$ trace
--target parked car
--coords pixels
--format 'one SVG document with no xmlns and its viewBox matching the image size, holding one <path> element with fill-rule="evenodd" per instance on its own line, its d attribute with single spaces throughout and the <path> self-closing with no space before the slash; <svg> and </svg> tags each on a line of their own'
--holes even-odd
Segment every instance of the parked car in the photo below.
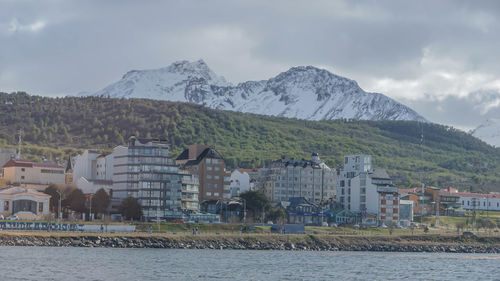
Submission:
<svg viewBox="0 0 500 281">
<path fill-rule="evenodd" d="M 15 215 L 7 217 L 7 220 L 19 220 L 19 219 L 17 215 Z"/>
<path fill-rule="evenodd" d="M 2 215 L 0 215 L 0 220 L 5 220 L 4 216 Z"/>
</svg>

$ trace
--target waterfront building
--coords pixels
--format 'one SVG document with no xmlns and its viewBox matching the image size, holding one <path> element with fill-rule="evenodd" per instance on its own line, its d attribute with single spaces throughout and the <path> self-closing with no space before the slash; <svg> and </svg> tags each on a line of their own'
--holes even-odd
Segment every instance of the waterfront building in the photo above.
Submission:
<svg viewBox="0 0 500 281">
<path fill-rule="evenodd" d="M 186 170 L 191 174 L 197 176 L 199 181 L 199 204 L 206 200 L 216 200 L 227 201 L 231 198 L 230 181 L 231 175 L 229 171 L 226 171 L 226 165 L 223 158 L 220 153 L 215 150 L 215 147 L 211 146 L 194 144 L 189 146 L 189 148 L 183 151 L 176 159 L 176 164 L 181 165 L 182 169 Z"/>
<path fill-rule="evenodd" d="M 19 186 L 14 186 L 0 190 L 0 206 L 2 210 L 1 214 L 5 217 L 16 215 L 20 219 L 24 219 L 28 220 L 35 219 L 40 219 L 50 214 L 49 209 L 49 205 L 50 195 L 32 189 Z"/>
<path fill-rule="evenodd" d="M 413 206 L 414 202 L 410 200 L 404 200 L 400 199 L 399 202 L 399 211 L 400 225 L 407 227 L 413 222 Z"/>
<path fill-rule="evenodd" d="M 314 203 L 319 203 L 327 201 L 335 197 L 335 187 L 337 176 L 335 170 L 330 168 L 322 161 L 317 153 L 313 153 L 310 160 L 301 159 L 285 158 L 273 161 L 269 167 L 261 169 L 261 174 L 259 180 L 259 189 L 262 189 L 267 197 L 273 202 L 287 201 L 291 198 L 296 197 L 302 197 Z"/>
<path fill-rule="evenodd" d="M 129 197 L 137 198 L 142 207 L 143 215 L 147 220 L 166 219 L 166 220 L 183 219 L 184 213 L 183 205 L 187 210 L 197 211 L 198 205 L 193 204 L 193 199 L 197 197 L 197 190 L 196 177 L 180 171 L 174 160 L 169 154 L 169 146 L 166 141 L 158 139 L 130 137 L 126 146 L 119 146 L 114 148 L 113 185 L 113 192 L 112 207 L 116 207 L 124 198 Z"/>
<path fill-rule="evenodd" d="M 50 184 L 65 184 L 65 168 L 55 163 L 43 162 L 41 163 L 24 159 L 10 159 L 7 163 L 3 165 L 3 177 L 8 184 L 17 184 L 22 186 L 39 190 L 43 190 Z"/>
<path fill-rule="evenodd" d="M 391 179 L 385 170 L 372 168 L 371 159 L 371 155 L 351 155 L 344 157 L 344 167 L 339 173 L 337 185 L 337 193 L 336 202 L 343 208 L 351 212 L 358 214 L 361 218 L 361 222 L 370 224 L 375 223 L 371 218 L 376 218 L 378 224 L 385 222 L 399 223 L 399 201 L 398 190 L 393 184 Z"/>
</svg>

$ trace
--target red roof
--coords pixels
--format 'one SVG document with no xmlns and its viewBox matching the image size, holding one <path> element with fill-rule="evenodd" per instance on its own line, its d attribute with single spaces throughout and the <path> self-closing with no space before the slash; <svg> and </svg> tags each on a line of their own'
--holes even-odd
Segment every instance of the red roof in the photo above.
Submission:
<svg viewBox="0 0 500 281">
<path fill-rule="evenodd" d="M 26 167 L 30 168 L 35 167 L 56 168 L 60 169 L 64 169 L 63 167 L 57 164 L 53 163 L 40 163 L 25 159 L 10 159 L 3 167 L 3 168 L 12 167 Z"/>
</svg>

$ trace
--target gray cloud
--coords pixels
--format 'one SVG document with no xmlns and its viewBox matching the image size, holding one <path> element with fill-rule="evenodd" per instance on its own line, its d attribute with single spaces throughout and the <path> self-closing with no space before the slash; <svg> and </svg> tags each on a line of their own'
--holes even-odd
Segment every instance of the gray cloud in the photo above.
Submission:
<svg viewBox="0 0 500 281">
<path fill-rule="evenodd" d="M 381 92 L 413 107 L 432 121 L 467 128 L 490 115 L 500 116 L 496 93 L 500 92 L 500 63 L 497 54 L 500 47 L 500 1 L 494 1 L 262 1 L 7 1 L 0 1 L 0 90 L 9 91 L 22 90 L 37 94 L 52 95 L 72 94 L 81 91 L 95 91 L 117 80 L 128 70 L 163 67 L 179 59 L 193 60 L 203 58 L 215 72 L 234 82 L 256 79 L 266 79 L 294 65 L 314 65 L 326 68 L 337 74 L 354 79 L 367 91 Z M 467 112 L 469 119 L 455 112 Z"/>
</svg>

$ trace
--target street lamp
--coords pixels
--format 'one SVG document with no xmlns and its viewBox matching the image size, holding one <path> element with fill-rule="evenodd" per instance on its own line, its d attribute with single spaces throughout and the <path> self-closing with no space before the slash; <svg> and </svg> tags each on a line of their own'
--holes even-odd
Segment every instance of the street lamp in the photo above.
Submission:
<svg viewBox="0 0 500 281">
<path fill-rule="evenodd" d="M 90 221 L 94 220 L 92 218 L 92 199 L 94 195 L 95 194 L 90 194 L 90 206 L 89 217 L 89 221 Z"/>
</svg>

